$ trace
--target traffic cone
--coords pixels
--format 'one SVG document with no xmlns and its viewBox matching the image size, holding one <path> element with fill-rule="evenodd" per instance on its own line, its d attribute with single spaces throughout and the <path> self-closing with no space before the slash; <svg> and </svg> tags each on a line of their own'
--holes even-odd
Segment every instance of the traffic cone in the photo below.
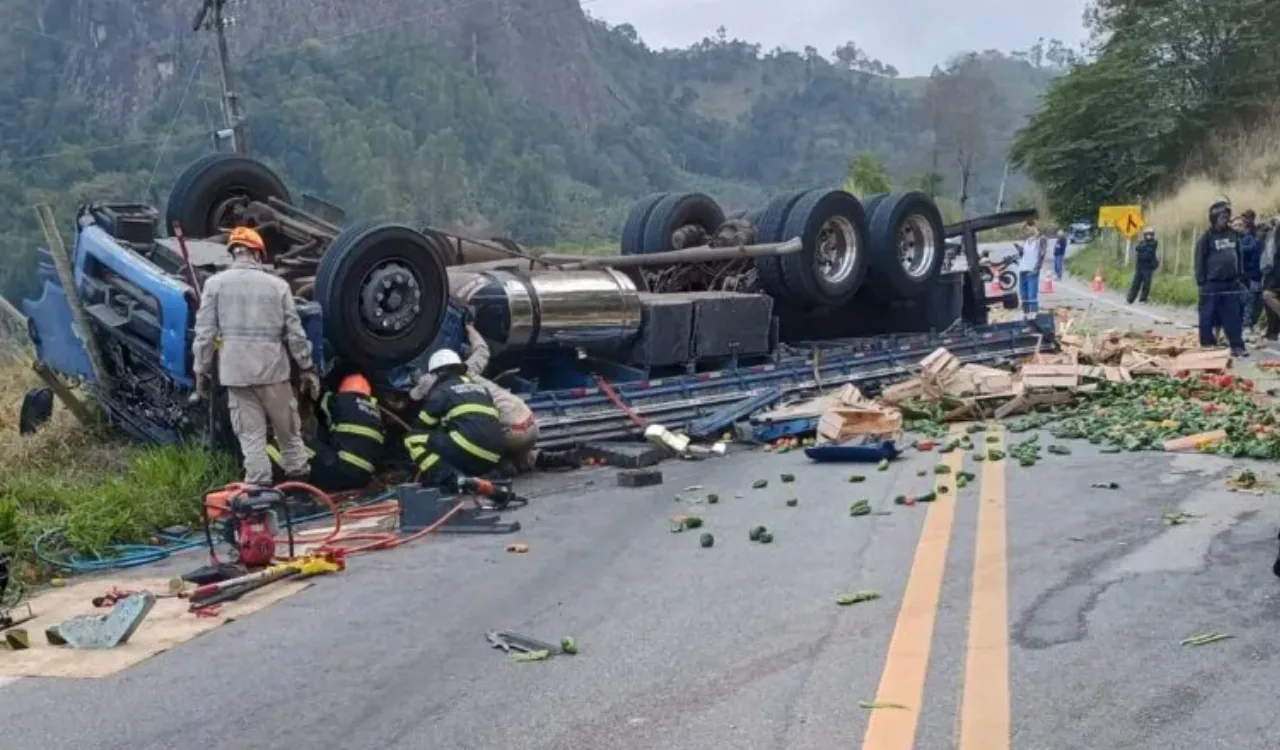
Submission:
<svg viewBox="0 0 1280 750">
<path fill-rule="evenodd" d="M 1042 281 L 1040 292 L 1043 294 L 1052 294 L 1054 290 L 1052 277 L 1047 276 Z"/>
<path fill-rule="evenodd" d="M 1100 265 L 1095 271 L 1095 275 L 1091 284 L 1091 288 L 1093 292 L 1103 292 L 1103 282 Z"/>
</svg>

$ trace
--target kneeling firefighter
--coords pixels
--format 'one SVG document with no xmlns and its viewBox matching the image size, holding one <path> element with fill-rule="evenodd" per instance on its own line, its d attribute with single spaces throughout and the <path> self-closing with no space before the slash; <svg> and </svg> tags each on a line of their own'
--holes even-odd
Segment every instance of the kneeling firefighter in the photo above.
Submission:
<svg viewBox="0 0 1280 750">
<path fill-rule="evenodd" d="M 306 442 L 312 468 L 306 481 L 321 490 L 332 492 L 364 488 L 371 482 L 384 448 L 385 432 L 370 382 L 362 374 L 352 374 L 342 379 L 336 393 L 326 393 L 320 403 L 320 432 L 316 439 Z M 268 451 L 276 481 L 284 481 L 284 472 L 280 453 L 275 445 L 269 445 Z"/>
<path fill-rule="evenodd" d="M 467 492 L 492 498 L 498 505 L 506 505 L 514 497 L 507 488 L 482 478 L 498 467 L 505 445 L 505 439 L 496 406 L 487 389 L 467 374 L 467 368 L 457 353 L 449 348 L 431 354 L 426 373 L 434 378 L 412 430 L 404 437 L 404 444 L 418 472 L 418 481 L 425 486 L 436 486 L 449 493 Z"/>
<path fill-rule="evenodd" d="M 520 397 L 482 376 L 490 357 L 490 350 L 486 341 L 473 325 L 467 324 L 465 328 L 471 351 L 465 362 L 467 377 L 486 388 L 494 403 L 505 438 L 501 467 L 504 473 L 522 473 L 536 469 L 577 468 L 580 461 L 575 451 L 542 451 L 535 447 L 539 437 L 539 430 L 532 411 Z M 429 373 L 421 378 L 409 395 L 418 400 L 423 399 L 436 380 L 435 376 Z"/>
</svg>

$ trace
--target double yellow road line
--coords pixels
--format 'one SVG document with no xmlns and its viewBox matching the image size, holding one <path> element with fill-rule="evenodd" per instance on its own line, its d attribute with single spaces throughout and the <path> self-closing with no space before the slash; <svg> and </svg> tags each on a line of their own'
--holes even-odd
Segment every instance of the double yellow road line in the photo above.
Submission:
<svg viewBox="0 0 1280 750">
<path fill-rule="evenodd" d="M 959 750 L 1007 750 L 1010 746 L 1010 722 L 1006 531 L 1005 461 L 983 461 L 979 477 L 977 533 L 961 704 L 955 747 Z M 902 705 L 906 710 L 874 710 L 870 715 L 862 750 L 913 750 L 920 713 L 924 705 L 925 683 L 957 502 L 972 502 L 969 497 L 959 500 L 955 482 L 966 454 L 958 449 L 945 455 L 943 462 L 952 472 L 938 476 L 937 487 L 946 489 L 928 509 L 875 699 L 877 703 Z M 982 434 L 978 435 L 980 447 L 1003 450 L 1003 430 L 995 425 L 985 434 L 999 437 L 999 442 L 985 443 Z"/>
</svg>

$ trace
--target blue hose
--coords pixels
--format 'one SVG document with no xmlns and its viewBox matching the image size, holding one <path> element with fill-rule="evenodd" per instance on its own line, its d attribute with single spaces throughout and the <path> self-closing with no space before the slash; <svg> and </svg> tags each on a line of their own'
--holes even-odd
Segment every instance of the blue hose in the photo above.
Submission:
<svg viewBox="0 0 1280 750">
<path fill-rule="evenodd" d="M 144 545 L 132 544 L 110 545 L 105 550 L 106 556 L 87 557 L 74 553 L 61 560 L 50 557 L 42 551 L 42 544 L 56 534 L 60 533 L 62 529 L 50 529 L 37 538 L 33 544 L 33 553 L 37 559 L 49 566 L 78 573 L 99 572 L 108 570 L 133 568 L 162 561 L 174 554 L 205 546 L 204 538 L 193 538 L 190 531 L 180 535 L 156 534 L 166 545 Z M 291 526 L 332 516 L 327 510 L 309 516 L 293 519 Z M 358 504 L 363 505 L 381 502 L 394 496 L 395 491 L 387 491 Z"/>
</svg>

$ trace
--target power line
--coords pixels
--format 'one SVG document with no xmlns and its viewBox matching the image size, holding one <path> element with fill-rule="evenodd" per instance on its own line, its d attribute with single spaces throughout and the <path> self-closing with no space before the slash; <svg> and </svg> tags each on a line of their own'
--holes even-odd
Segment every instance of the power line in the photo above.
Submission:
<svg viewBox="0 0 1280 750">
<path fill-rule="evenodd" d="M 207 40 L 202 47 L 187 81 L 161 143 L 146 186 L 144 193 L 149 193 L 158 170 L 167 151 L 169 142 L 186 102 L 188 96 L 197 77 L 209 45 Z"/>
</svg>

